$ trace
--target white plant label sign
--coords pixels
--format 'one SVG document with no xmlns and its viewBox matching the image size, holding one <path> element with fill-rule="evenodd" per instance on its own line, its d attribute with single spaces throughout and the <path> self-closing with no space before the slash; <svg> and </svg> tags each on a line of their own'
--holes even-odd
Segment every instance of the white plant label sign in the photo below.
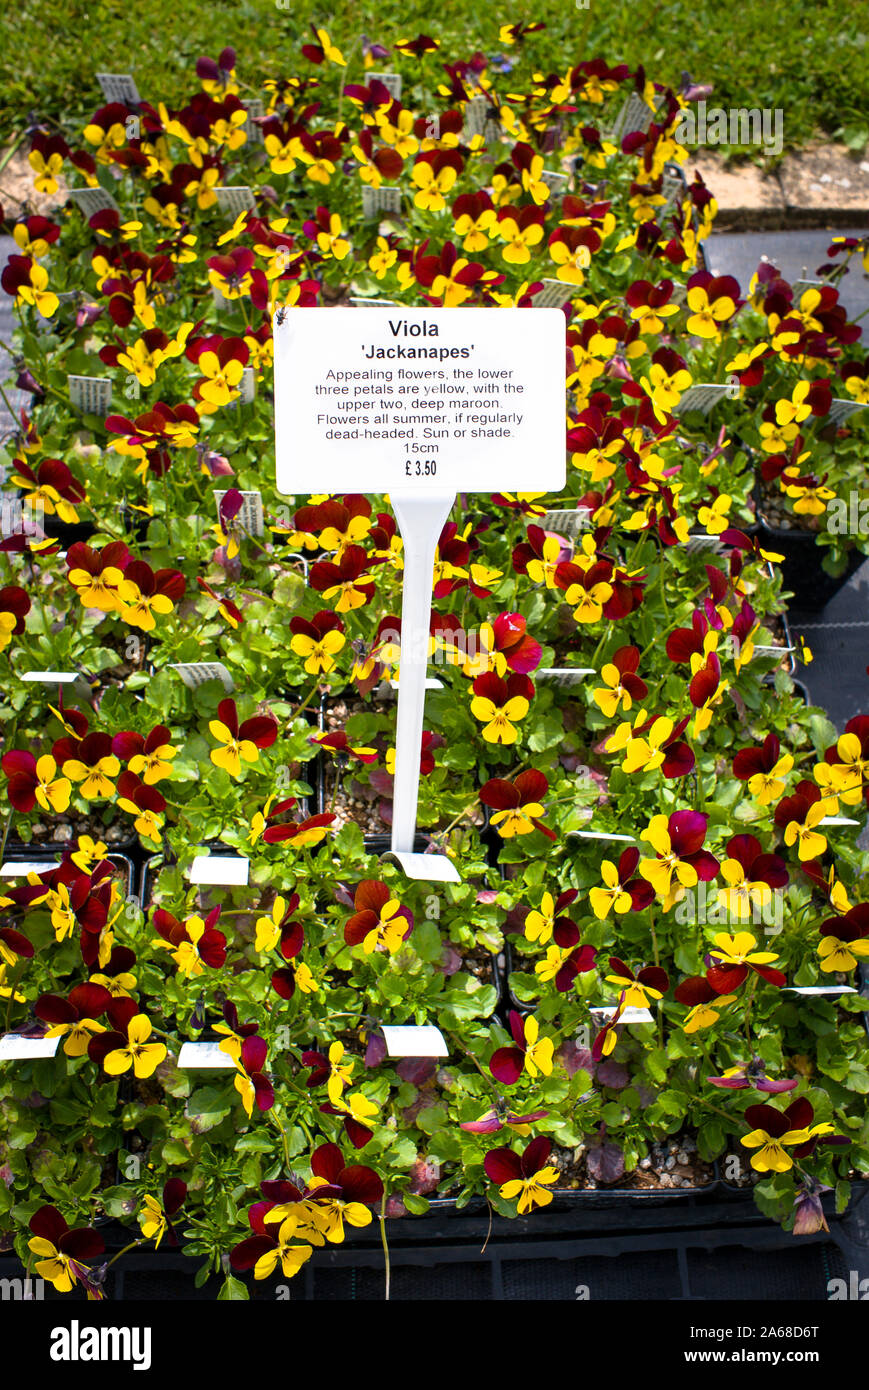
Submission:
<svg viewBox="0 0 869 1390">
<path fill-rule="evenodd" d="M 120 209 L 115 199 L 105 190 L 101 188 L 80 188 L 69 190 L 69 198 L 76 203 L 83 215 L 88 219 L 101 211 L 110 210 L 120 214 Z"/>
<path fill-rule="evenodd" d="M 264 514 L 262 496 L 259 491 L 241 491 L 242 507 L 233 520 L 239 520 L 246 531 L 254 536 L 260 536 L 264 534 Z M 219 519 L 221 502 L 227 494 L 227 490 L 219 490 L 214 493 Z"/>
<path fill-rule="evenodd" d="M 560 310 L 478 309 L 336 309 L 328 314 L 300 308 L 275 315 L 276 488 L 283 494 L 370 492 L 388 493 L 404 543 L 402 632 L 409 640 L 400 665 L 391 853 L 408 876 L 435 882 L 460 881 L 450 856 L 414 852 L 434 560 L 437 541 L 459 492 L 520 491 L 530 483 L 542 491 L 561 491 L 566 475 L 564 370 L 565 320 Z"/>
<path fill-rule="evenodd" d="M 543 279 L 541 288 L 530 297 L 535 308 L 555 308 L 560 309 L 572 299 L 579 291 L 578 286 L 554 279 Z"/>
<path fill-rule="evenodd" d="M 61 1040 L 59 1036 L 52 1038 L 27 1038 L 14 1034 L 6 1034 L 0 1038 L 0 1062 L 14 1060 L 34 1060 L 54 1057 L 56 1053 Z"/>
<path fill-rule="evenodd" d="M 254 194 L 249 186 L 241 185 L 237 186 L 218 187 L 214 189 L 221 212 L 228 214 L 235 218 L 242 212 L 255 210 L 256 204 Z"/>
<path fill-rule="evenodd" d="M 85 413 L 105 416 L 108 412 L 111 404 L 112 382 L 106 379 L 86 376 L 70 375 L 68 381 L 70 400 L 73 406 Z"/>
<path fill-rule="evenodd" d="M 264 139 L 263 131 L 256 121 L 264 117 L 265 113 L 263 100 L 256 98 L 241 103 L 248 114 L 248 119 L 244 127 L 249 144 L 264 144 Z"/>
<path fill-rule="evenodd" d="M 170 663 L 170 669 L 176 670 L 184 683 L 191 689 L 195 689 L 209 680 L 215 679 L 220 680 L 229 694 L 234 688 L 234 683 L 230 674 L 224 664 L 220 662 L 203 662 L 201 663 Z"/>
<path fill-rule="evenodd" d="M 372 73 L 367 74 L 367 86 L 376 80 L 380 82 L 386 87 L 393 99 L 400 99 L 402 91 L 402 76 L 397 73 Z"/>
<path fill-rule="evenodd" d="M 130 107 L 137 107 L 142 103 L 134 78 L 129 74 L 119 74 L 97 73 L 96 76 L 106 102 L 111 103 L 120 103 Z"/>
<path fill-rule="evenodd" d="M 406 308 L 385 314 L 380 310 L 296 308 L 275 319 L 275 394 L 277 489 L 284 494 L 306 493 L 315 483 L 317 492 L 495 492 L 523 490 L 532 480 L 537 490 L 559 492 L 565 484 L 564 315 L 558 310 Z"/>
<path fill-rule="evenodd" d="M 362 188 L 362 210 L 364 219 L 371 219 L 379 215 L 395 215 L 401 213 L 401 193 L 399 188 L 388 186 L 382 186 L 376 189 L 367 185 Z"/>
<path fill-rule="evenodd" d="M 193 859 L 189 875 L 191 883 L 203 885 L 236 886 L 248 886 L 250 862 L 245 856 L 222 854 L 204 854 Z"/>
<path fill-rule="evenodd" d="M 382 1031 L 389 1056 L 440 1057 L 448 1057 L 448 1048 L 441 1032 L 435 1025 L 382 1025 Z"/>
<path fill-rule="evenodd" d="M 728 384 L 714 383 L 699 383 L 686 388 L 674 410 L 674 414 L 680 415 L 688 411 L 698 411 L 703 414 L 708 414 L 715 404 L 725 397 L 734 397 L 738 395 L 739 387 Z"/>
<path fill-rule="evenodd" d="M 188 1069 L 236 1070 L 233 1060 L 227 1053 L 220 1050 L 220 1044 L 215 1042 L 185 1042 L 180 1049 L 177 1063 L 178 1067 Z"/>
</svg>

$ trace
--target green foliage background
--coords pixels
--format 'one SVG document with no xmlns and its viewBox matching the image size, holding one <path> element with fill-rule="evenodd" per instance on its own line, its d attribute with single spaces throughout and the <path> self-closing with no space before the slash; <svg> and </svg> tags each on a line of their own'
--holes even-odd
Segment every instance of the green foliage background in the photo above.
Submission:
<svg viewBox="0 0 869 1390">
<path fill-rule="evenodd" d="M 362 69 L 359 33 L 385 44 L 423 32 L 442 40 L 444 52 L 425 61 L 431 79 L 444 59 L 454 63 L 479 48 L 489 55 L 504 50 L 497 38 L 500 24 L 544 21 L 548 30 L 531 38 L 529 53 L 534 63 L 554 72 L 589 56 L 644 65 L 650 77 L 677 85 L 684 69 L 697 81 L 713 82 L 715 104 L 783 109 L 786 146 L 801 146 L 817 132 L 840 136 L 858 150 L 869 137 L 869 5 L 842 4 L 832 0 L 746 0 L 732 7 L 701 0 L 593 0 L 585 10 L 566 0 L 489 7 L 476 0 L 450 0 L 444 5 L 334 1 L 327 7 L 308 0 L 247 0 L 243 3 L 210 5 L 194 0 L 159 0 L 147 5 L 130 0 L 27 0 L 0 11 L 0 142 L 21 129 L 31 111 L 40 120 L 77 123 L 101 101 L 94 71 L 133 71 L 145 100 L 180 98 L 189 85 L 190 68 L 200 54 L 215 56 L 226 43 L 237 48 L 240 78 L 255 83 L 264 77 L 311 67 L 297 56 L 308 23 L 324 24 L 349 60 L 349 80 L 358 80 Z M 397 69 L 411 72 L 415 64 L 399 57 Z M 336 81 L 337 68 L 324 72 L 327 83 Z"/>
</svg>

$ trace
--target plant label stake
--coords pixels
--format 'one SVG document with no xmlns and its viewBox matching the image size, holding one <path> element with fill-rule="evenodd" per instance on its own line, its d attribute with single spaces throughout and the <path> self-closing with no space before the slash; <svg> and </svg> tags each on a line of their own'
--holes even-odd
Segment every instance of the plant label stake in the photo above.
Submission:
<svg viewBox="0 0 869 1390">
<path fill-rule="evenodd" d="M 435 550 L 458 493 L 520 491 L 532 480 L 536 490 L 560 491 L 565 484 L 564 315 L 559 309 L 396 308 L 384 313 L 382 308 L 334 308 L 327 314 L 307 307 L 277 312 L 274 324 L 277 489 L 283 494 L 382 492 L 389 495 L 404 544 L 404 562 L 392 837 L 390 853 L 408 877 L 438 882 L 460 881 L 449 856 L 414 852 Z"/>
</svg>

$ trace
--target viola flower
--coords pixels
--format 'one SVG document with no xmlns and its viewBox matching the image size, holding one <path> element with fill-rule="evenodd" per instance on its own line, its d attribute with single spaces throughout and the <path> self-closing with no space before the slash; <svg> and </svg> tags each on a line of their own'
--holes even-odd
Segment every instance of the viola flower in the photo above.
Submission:
<svg viewBox="0 0 869 1390">
<path fill-rule="evenodd" d="M 305 658 L 304 669 L 309 674 L 315 676 L 327 674 L 336 668 L 335 657 L 345 646 L 344 625 L 335 613 L 323 609 L 310 620 L 295 615 L 290 622 L 290 629 L 293 634 L 290 645 L 294 654 Z"/>
<path fill-rule="evenodd" d="M 181 976 L 186 978 L 202 975 L 206 966 L 215 969 L 221 968 L 226 962 L 226 939 L 223 933 L 216 929 L 221 910 L 218 905 L 208 915 L 206 919 L 194 915 L 182 923 L 166 910 L 157 908 L 153 915 L 153 924 L 161 939 L 153 939 L 151 945 L 169 950 Z"/>
<path fill-rule="evenodd" d="M 51 994 L 42 994 L 33 1006 L 36 1017 L 52 1025 L 45 1034 L 46 1038 L 64 1037 L 63 1052 L 70 1057 L 81 1057 L 86 1054 L 92 1037 L 105 1031 L 105 1026 L 96 1020 L 104 1013 L 113 996 L 99 984 L 88 983 L 74 986 L 67 998 Z"/>
<path fill-rule="evenodd" d="M 525 918 L 524 929 L 526 940 L 544 945 L 550 940 L 557 926 L 575 926 L 569 917 L 560 915 L 563 909 L 573 903 L 578 896 L 577 890 L 571 889 L 562 892 L 556 901 L 548 891 L 542 896 L 540 909 L 531 909 Z"/>
<path fill-rule="evenodd" d="M 181 1210 L 187 1195 L 187 1184 L 179 1178 L 171 1178 L 164 1184 L 160 1201 L 149 1195 L 143 1196 L 143 1209 L 137 1216 L 143 1236 L 147 1239 L 155 1241 L 155 1249 L 159 1248 L 163 1236 L 168 1233 L 168 1243 L 177 1247 L 180 1243 L 172 1225 L 172 1218 Z"/>
<path fill-rule="evenodd" d="M 343 730 L 309 736 L 309 742 L 313 743 L 340 758 L 354 757 L 363 763 L 367 764 L 376 761 L 379 755 L 376 749 L 363 746 L 355 746 L 350 744 L 348 736 Z"/>
<path fill-rule="evenodd" d="M 51 458 L 43 460 L 36 469 L 31 469 L 20 457 L 14 460 L 15 471 L 9 481 L 25 492 L 24 503 L 33 511 L 41 511 L 48 515 L 55 515 L 65 523 L 78 524 L 79 516 L 76 507 L 86 500 L 86 489 L 73 476 L 67 465 L 60 460 Z"/>
<path fill-rule="evenodd" d="M 247 1238 L 234 1247 L 229 1256 L 231 1266 L 236 1272 L 243 1273 L 253 1268 L 255 1280 L 267 1279 L 274 1272 L 279 1264 L 284 1277 L 288 1279 L 294 1277 L 313 1252 L 312 1245 L 294 1243 L 298 1238 L 296 1233 L 300 1217 L 295 1213 L 286 1217 L 275 1234 L 268 1233 L 263 1222 L 262 1204 L 257 1204 L 249 1211 L 249 1219 L 255 1234 Z"/>
<path fill-rule="evenodd" d="M 44 319 L 51 318 L 56 312 L 60 302 L 56 294 L 48 288 L 48 272 L 45 267 L 30 257 L 13 254 L 9 256 L 0 278 L 0 285 L 7 294 L 14 296 L 16 305 L 28 305 L 34 307 Z"/>
<path fill-rule="evenodd" d="M 828 841 L 818 828 L 821 822 L 828 816 L 836 814 L 837 804 L 835 797 L 823 798 L 815 785 L 803 779 L 798 783 L 794 794 L 781 800 L 774 811 L 774 824 L 784 830 L 784 844 L 790 848 L 797 845 L 799 859 L 803 861 L 816 859 L 826 851 Z"/>
<path fill-rule="evenodd" d="M 319 1106 L 322 1112 L 342 1117 L 345 1134 L 356 1149 L 363 1148 L 375 1136 L 371 1123 L 378 1112 L 378 1105 L 360 1092 L 348 1093 L 335 1104 L 327 1102 Z"/>
<path fill-rule="evenodd" d="M 77 593 L 83 607 L 96 609 L 108 613 L 119 612 L 122 606 L 118 589 L 124 578 L 124 571 L 131 561 L 130 553 L 124 542 L 113 542 L 96 551 L 82 542 L 75 542 L 67 551 L 68 580 Z"/>
<path fill-rule="evenodd" d="M 103 1238 L 89 1226 L 71 1229 L 55 1207 L 44 1204 L 30 1219 L 28 1224 L 33 1236 L 27 1244 L 33 1254 L 41 1257 L 35 1265 L 36 1273 L 42 1278 L 50 1282 L 58 1293 L 69 1293 L 78 1281 L 86 1288 L 89 1300 L 103 1297 L 89 1280 L 90 1268 L 83 1262 L 97 1260 L 105 1251 Z"/>
<path fill-rule="evenodd" d="M 25 630 L 25 618 L 31 607 L 31 601 L 25 590 L 15 585 L 8 585 L 0 588 L 0 652 L 6 649 L 13 636 Z"/>
<path fill-rule="evenodd" d="M 826 918 L 820 928 L 822 939 L 817 951 L 821 961 L 821 970 L 826 973 L 837 972 L 848 972 L 856 968 L 859 962 L 869 958 L 869 903 L 860 903 L 851 908 L 841 917 Z"/>
<path fill-rule="evenodd" d="M 682 1023 L 683 1030 L 687 1035 L 715 1025 L 719 1020 L 721 1009 L 736 1001 L 737 996 L 714 987 L 710 980 L 701 976 L 687 978 L 674 989 L 674 998 L 679 1003 L 689 1006 L 689 1011 Z"/>
<path fill-rule="evenodd" d="M 237 1072 L 234 1081 L 234 1087 L 240 1094 L 246 1114 L 250 1119 L 255 1103 L 259 1110 L 265 1112 L 273 1107 L 275 1100 L 274 1088 L 262 1069 L 266 1063 L 267 1045 L 264 1039 L 252 1035 L 244 1038 L 239 1052 L 235 1057 Z"/>
<path fill-rule="evenodd" d="M 514 547 L 512 554 L 512 565 L 517 574 L 525 574 L 536 584 L 542 584 L 549 589 L 556 588 L 556 574 L 559 564 L 568 561 L 572 548 L 563 538 L 554 533 L 544 531 L 542 527 L 532 524 L 527 527 L 527 540 Z"/>
<path fill-rule="evenodd" d="M 119 602 L 120 614 L 124 621 L 147 632 L 153 631 L 156 624 L 155 614 L 168 615 L 174 611 L 174 604 L 184 596 L 186 585 L 181 571 L 169 568 L 159 570 L 155 573 L 145 561 L 133 560 L 126 567 L 122 577 L 117 583 L 117 594 Z"/>
<path fill-rule="evenodd" d="M 799 1078 L 777 1080 L 767 1079 L 764 1061 L 758 1056 L 754 1056 L 749 1063 L 736 1065 L 727 1069 L 721 1077 L 707 1077 L 707 1082 L 723 1089 L 739 1090 L 753 1087 L 758 1090 L 773 1094 L 791 1091 L 799 1085 Z"/>
<path fill-rule="evenodd" d="M 383 1195 L 383 1182 L 371 1168 L 356 1164 L 347 1165 L 339 1147 L 333 1143 L 325 1143 L 314 1150 L 311 1157 L 312 1178 L 308 1190 L 316 1202 L 316 1214 L 320 1219 L 321 1229 L 329 1243 L 341 1243 L 344 1238 L 344 1221 L 357 1228 L 368 1226 L 372 1220 L 371 1206 L 380 1201 Z M 266 1217 L 267 1224 L 271 1218 L 271 1214 Z"/>
<path fill-rule="evenodd" d="M 241 612 L 237 605 L 230 600 L 217 594 L 207 583 L 197 576 L 197 584 L 216 604 L 218 613 L 229 625 L 233 630 L 237 630 L 242 624 L 244 620 Z M 230 561 L 232 557 L 230 552 L 235 544 L 234 536 L 227 537 L 221 532 L 221 547 L 225 546 L 226 561 Z M 238 553 L 237 545 L 234 553 Z M 228 564 L 224 564 L 224 568 L 228 568 Z"/>
<path fill-rule="evenodd" d="M 822 1194 L 833 1190 L 829 1187 L 809 1177 L 805 1177 L 795 1192 L 793 1235 L 814 1234 L 822 1230 L 830 1232 L 822 1206 Z"/>
<path fill-rule="evenodd" d="M 166 726 L 157 725 L 144 737 L 134 731 L 127 731 L 114 735 L 112 739 L 112 752 L 127 763 L 130 772 L 141 778 L 148 787 L 172 775 L 172 760 L 177 756 L 178 750 L 172 746 L 170 730 Z"/>
<path fill-rule="evenodd" d="M 532 833 L 536 828 L 553 841 L 558 839 L 556 833 L 541 823 L 541 817 L 546 813 L 542 801 L 548 790 L 548 781 L 542 773 L 532 769 L 520 773 L 513 781 L 496 778 L 486 782 L 480 792 L 480 801 L 494 810 L 491 821 L 503 838 Z"/>
<path fill-rule="evenodd" d="M 758 940 L 749 932 L 739 932 L 734 934 L 718 933 L 713 937 L 714 947 L 709 954 L 715 964 L 710 965 L 707 971 L 707 979 L 720 994 L 740 988 L 751 971 L 758 975 L 768 983 L 780 987 L 786 984 L 786 976 L 779 971 L 771 968 L 771 962 L 780 959 L 776 953 L 755 950 Z"/>
<path fill-rule="evenodd" d="M 719 658 L 715 653 L 711 653 L 703 660 L 699 657 L 692 658 L 692 678 L 689 684 L 689 698 L 696 711 L 693 733 L 695 737 L 707 729 L 712 720 L 713 709 L 720 701 L 729 684 L 721 680 L 721 667 Z"/>
<path fill-rule="evenodd" d="M 395 954 L 411 934 L 414 924 L 413 913 L 393 897 L 385 884 L 372 880 L 363 880 L 357 887 L 354 899 L 355 914 L 345 923 L 344 938 L 348 945 L 361 945 L 365 954 L 369 955 L 381 948 L 391 955 Z"/>
<path fill-rule="evenodd" d="M 686 810 L 671 814 L 669 818 L 662 813 L 652 817 L 648 827 L 641 832 L 640 839 L 649 843 L 656 852 L 656 859 L 642 859 L 639 865 L 640 875 L 649 882 L 667 910 L 684 895 L 682 890 L 694 887 L 699 880 L 710 881 L 715 878 L 719 867 L 717 859 L 702 847 L 709 818 L 697 812 Z"/>
<path fill-rule="evenodd" d="M 224 1036 L 222 1041 L 218 1046 L 219 1050 L 226 1053 L 234 1062 L 238 1061 L 241 1055 L 241 1047 L 246 1038 L 255 1036 L 259 1030 L 259 1025 L 255 1023 L 241 1024 L 236 1006 L 230 1001 L 226 1001 L 223 1006 L 223 1014 L 224 1022 L 213 1026 L 213 1031 Z"/>
<path fill-rule="evenodd" d="M 631 310 L 631 318 L 639 323 L 641 335 L 662 333 L 665 326 L 665 319 L 671 317 L 679 312 L 679 305 L 670 302 L 674 286 L 671 280 L 666 279 L 655 285 L 648 281 L 641 279 L 632 283 L 625 292 L 625 301 Z"/>
<path fill-rule="evenodd" d="M 739 749 L 733 760 L 732 767 L 734 776 L 740 780 L 748 783 L 749 792 L 763 807 L 780 798 L 785 788 L 785 778 L 794 765 L 791 754 L 781 754 L 779 740 L 775 734 L 768 734 L 760 748 Z"/>
<path fill-rule="evenodd" d="M 611 956 L 609 962 L 610 967 L 615 973 L 605 977 L 608 982 L 618 987 L 620 991 L 620 1004 L 624 1007 L 649 1008 L 650 1001 L 660 999 L 669 988 L 669 977 L 663 969 L 653 966 L 643 968 L 636 974 L 619 959 Z"/>
<path fill-rule="evenodd" d="M 320 843 L 325 837 L 335 818 L 334 813 L 321 813 L 300 822 L 292 822 L 281 825 L 269 826 L 263 831 L 262 838 L 267 844 L 287 843 L 292 847 L 297 849 L 308 848 Z M 272 814 L 277 816 L 289 803 L 285 802 L 276 807 Z M 251 843 L 256 842 L 252 835 Z"/>
<path fill-rule="evenodd" d="M 606 561 L 593 565 L 585 571 L 577 563 L 568 562 L 559 565 L 556 574 L 557 587 L 564 589 L 566 602 L 573 607 L 573 618 L 577 623 L 588 624 L 598 622 L 603 615 L 604 607 L 613 596 L 614 590 L 609 580 L 612 574 L 612 568 Z"/>
<path fill-rule="evenodd" d="M 604 664 L 600 673 L 606 687 L 595 689 L 592 693 L 592 698 L 607 718 L 613 718 L 621 710 L 625 712 L 631 710 L 634 700 L 643 700 L 649 691 L 646 683 L 636 675 L 640 657 L 639 649 L 634 645 L 620 647 L 614 654 L 611 662 Z"/>
<path fill-rule="evenodd" d="M 690 313 L 686 325 L 687 332 L 702 338 L 720 340 L 722 323 L 732 318 L 743 302 L 739 296 L 739 284 L 733 276 L 713 276 L 707 272 L 701 271 L 692 276 L 687 283 L 686 303 Z"/>
<path fill-rule="evenodd" d="M 148 1042 L 152 1029 L 151 1021 L 143 1014 L 135 1012 L 127 1024 L 127 1038 L 117 1033 L 104 1035 L 100 1042 L 105 1043 L 107 1039 L 118 1039 L 120 1045 L 103 1054 L 103 1067 L 110 1076 L 120 1075 L 132 1069 L 135 1076 L 140 1079 L 150 1077 L 168 1054 L 165 1044 Z M 108 1007 L 109 1016 L 112 1017 L 112 1009 L 125 1000 L 113 1000 Z M 93 1042 L 88 1055 L 92 1055 Z"/>
<path fill-rule="evenodd" d="M 511 1086 L 518 1080 L 524 1069 L 534 1079 L 540 1074 L 546 1077 L 552 1073 L 554 1046 L 552 1039 L 545 1037 L 539 1039 L 539 1023 L 535 1017 L 529 1016 L 524 1019 L 517 1011 L 510 1010 L 509 1023 L 515 1046 L 498 1048 L 492 1055 L 489 1064 L 493 1076 L 501 1083 Z"/>
<path fill-rule="evenodd" d="M 163 816 L 167 806 L 166 798 L 154 787 L 141 782 L 137 775 L 129 770 L 120 774 L 117 787 L 118 795 L 118 806 L 135 817 L 134 827 L 139 834 L 159 845 L 162 838 Z"/>
<path fill-rule="evenodd" d="M 37 760 L 32 753 L 21 750 L 12 750 L 4 755 L 0 764 L 8 779 L 7 796 L 10 803 L 16 810 L 27 814 L 37 803 L 43 810 L 61 814 L 66 811 L 70 805 L 71 783 L 67 778 L 57 776 L 57 763 L 51 755 L 43 755 Z"/>
<path fill-rule="evenodd" d="M 525 620 L 520 614 L 505 612 L 498 615 L 492 624 L 486 623 L 482 624 L 477 635 L 476 651 L 469 651 L 468 658 L 463 667 L 463 675 L 475 677 L 493 669 L 500 678 L 506 675 L 508 669 L 527 675 L 539 665 L 542 652 L 542 646 L 527 633 Z"/>
<path fill-rule="evenodd" d="M 62 762 L 62 773 L 74 782 L 81 783 L 79 790 L 86 801 L 114 796 L 115 788 L 112 779 L 118 776 L 121 764 L 112 751 L 112 740 L 108 734 L 98 732 L 88 734 L 81 740 L 61 740 L 54 747 L 55 757 L 61 746 L 65 755 Z"/>
<path fill-rule="evenodd" d="M 454 151 L 429 151 L 418 154 L 411 171 L 411 179 L 417 190 L 414 196 L 414 205 L 426 212 L 438 212 L 447 207 L 446 196 L 454 185 L 463 165 L 461 155 Z"/>
<path fill-rule="evenodd" d="M 129 948 L 115 945 L 111 950 L 108 960 L 104 961 L 103 968 L 100 972 L 91 975 L 87 983 L 101 986 L 108 991 L 112 998 L 129 997 L 137 982 L 136 976 L 131 973 L 131 969 L 136 963 L 135 953 Z"/>
<path fill-rule="evenodd" d="M 209 722 L 209 731 L 221 746 L 210 752 L 210 759 L 214 765 L 224 770 L 233 778 L 239 778 L 242 770 L 241 760 L 252 763 L 258 761 L 258 750 L 270 747 L 278 737 L 278 723 L 272 716 L 254 716 L 239 724 L 235 700 L 228 698 L 220 701 L 218 708 L 218 719 Z"/>
<path fill-rule="evenodd" d="M 324 599 L 331 600 L 336 596 L 335 613 L 342 614 L 366 605 L 374 597 L 375 585 L 373 581 L 360 578 L 370 569 L 371 561 L 361 546 L 349 545 L 338 562 L 316 560 L 310 570 L 309 583 L 312 588 L 323 594 Z"/>
<path fill-rule="evenodd" d="M 511 745 L 516 742 L 518 735 L 514 725 L 527 714 L 534 694 L 534 685 L 526 675 L 513 672 L 506 680 L 490 672 L 480 676 L 474 681 L 471 711 L 474 717 L 486 726 L 482 731 L 485 742 Z"/>
<path fill-rule="evenodd" d="M 751 1166 L 758 1172 L 788 1172 L 793 1166 L 793 1160 L 814 1136 L 833 1135 L 834 1127 L 831 1123 L 811 1124 L 815 1113 L 810 1102 L 804 1096 L 790 1104 L 784 1112 L 768 1104 L 750 1105 L 744 1113 L 746 1121 L 754 1128 L 739 1140 L 744 1147 L 758 1150 L 750 1159 Z M 786 1148 L 794 1148 L 793 1156 L 786 1152 Z"/>
<path fill-rule="evenodd" d="M 544 1137 L 538 1137 L 530 1142 L 521 1156 L 507 1147 L 491 1150 L 485 1155 L 484 1166 L 487 1176 L 498 1185 L 501 1197 L 506 1200 L 518 1197 L 517 1214 L 524 1215 L 551 1202 L 554 1194 L 547 1189 L 558 1181 L 558 1169 L 546 1164 L 551 1151 L 551 1141 Z"/>
<path fill-rule="evenodd" d="M 307 1081 L 308 1088 L 313 1088 L 325 1081 L 327 1085 L 327 1094 L 331 1104 L 337 1104 L 341 1099 L 345 1088 L 351 1084 L 352 1073 L 357 1060 L 349 1056 L 345 1062 L 345 1047 L 339 1040 L 330 1044 L 328 1056 L 315 1051 L 310 1051 L 302 1054 L 302 1063 L 312 1069 Z"/>
<path fill-rule="evenodd" d="M 815 779 L 824 791 L 834 795 L 847 806 L 858 806 L 865 797 L 869 802 L 869 716 L 855 716 L 847 722 L 844 733 L 838 738 L 836 745 L 825 750 L 823 762 L 814 768 Z"/>
<path fill-rule="evenodd" d="M 722 860 L 719 871 L 729 887 L 718 891 L 718 902 L 727 910 L 728 917 L 747 922 L 753 914 L 764 909 L 772 899 L 773 890 L 780 890 L 788 884 L 788 873 L 784 861 L 777 855 L 764 853 L 758 839 L 750 833 L 732 836 L 726 845 L 727 857 Z"/>
<path fill-rule="evenodd" d="M 304 933 L 301 923 L 294 920 L 293 915 L 298 908 L 300 902 L 299 895 L 294 892 L 287 900 L 279 895 L 274 900 L 269 916 L 262 916 L 255 922 L 255 949 L 259 952 L 268 952 L 280 945 L 282 955 L 288 960 L 297 954 L 304 943 Z"/>
<path fill-rule="evenodd" d="M 633 725 L 628 721 L 621 723 L 605 743 L 605 752 L 616 752 L 626 749 L 622 768 L 626 773 L 649 772 L 660 767 L 665 777 L 672 778 L 686 775 L 692 771 L 695 764 L 694 754 L 681 737 L 688 723 L 687 717 L 676 724 L 667 716 L 654 717 L 640 708 L 635 716 Z"/>
<path fill-rule="evenodd" d="M 32 943 L 20 932 L 10 927 L 1 927 L 0 932 L 0 959 L 3 963 L 4 973 L 6 967 L 15 968 L 19 959 L 32 959 L 35 953 L 35 949 Z M 3 905 L 8 904 L 11 900 L 4 897 L 2 901 Z"/>
<path fill-rule="evenodd" d="M 648 906 L 655 896 L 651 883 L 638 881 L 634 877 L 640 858 L 639 850 L 630 846 L 622 852 L 617 866 L 607 859 L 601 862 L 601 875 L 604 887 L 595 886 L 589 890 L 589 902 L 597 920 L 605 920 L 611 908 L 619 915 L 629 911 L 638 911 Z"/>
<path fill-rule="evenodd" d="M 530 1133 L 531 1124 L 547 1116 L 550 1112 L 542 1110 L 519 1116 L 513 1114 L 506 1105 L 499 1101 L 496 1106 L 489 1110 L 477 1120 L 462 1122 L 459 1127 L 467 1132 L 484 1134 L 499 1132 L 505 1125 L 524 1137 Z"/>
</svg>

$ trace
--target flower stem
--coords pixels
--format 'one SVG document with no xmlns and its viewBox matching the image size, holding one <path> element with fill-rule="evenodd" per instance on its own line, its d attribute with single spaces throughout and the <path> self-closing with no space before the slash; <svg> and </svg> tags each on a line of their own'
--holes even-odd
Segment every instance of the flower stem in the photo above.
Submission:
<svg viewBox="0 0 869 1390">
<path fill-rule="evenodd" d="M 391 1274 L 389 1250 L 386 1233 L 385 1218 L 387 1192 L 384 1186 L 379 1220 L 382 1245 L 384 1253 L 385 1267 L 385 1301 L 390 1301 L 390 1280 Z"/>
</svg>

